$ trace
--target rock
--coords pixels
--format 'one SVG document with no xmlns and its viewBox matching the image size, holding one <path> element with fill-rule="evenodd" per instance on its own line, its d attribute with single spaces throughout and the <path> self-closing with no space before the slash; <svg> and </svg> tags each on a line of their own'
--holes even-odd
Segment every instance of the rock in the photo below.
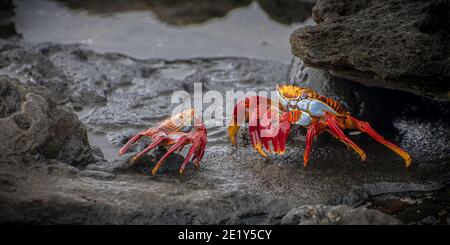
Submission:
<svg viewBox="0 0 450 245">
<path fill-rule="evenodd" d="M 313 19 L 317 22 L 316 26 L 301 27 L 292 34 L 290 40 L 293 54 L 303 60 L 307 66 L 329 70 L 333 75 L 371 86 L 402 90 L 439 99 L 450 100 L 450 58 L 449 54 L 450 40 L 449 36 L 450 26 L 449 14 L 450 8 L 448 1 L 436 0 L 432 1 L 424 0 L 417 1 L 401 0 L 386 1 L 374 0 L 343 1 L 327 0 L 318 0 L 313 10 Z"/>
<path fill-rule="evenodd" d="M 47 59 L 44 55 L 40 53 L 22 46 L 18 46 L 12 42 L 3 41 L 0 39 L 1 52 L 0 59 L 0 69 L 2 69 L 2 74 L 6 74 L 19 80 L 24 83 L 32 85 L 41 85 L 46 87 L 51 90 L 58 103 L 62 103 L 67 102 L 69 98 L 68 96 L 69 90 L 67 77 L 60 71 L 56 68 L 54 64 Z"/>
<path fill-rule="evenodd" d="M 11 0 L 0 0 L 0 39 L 17 38 L 21 36 L 21 35 L 17 33 L 14 23 L 10 21 L 10 19 L 14 14 L 14 8 L 13 1 Z"/>
<path fill-rule="evenodd" d="M 0 158 L 2 162 L 12 162 L 24 160 L 28 157 L 38 154 L 43 157 L 50 159 L 56 159 L 71 164 L 86 164 L 91 158 L 91 151 L 87 140 L 86 129 L 78 120 L 75 114 L 67 107 L 57 105 L 51 96 L 51 92 L 47 89 L 43 87 L 27 86 L 7 76 L 0 75 Z"/>
<path fill-rule="evenodd" d="M 364 207 L 360 207 L 355 209 L 344 205 L 337 206 L 317 205 L 306 205 L 292 210 L 283 217 L 281 224 L 290 225 L 397 225 L 402 224 L 402 222 L 391 216 L 384 214 L 377 210 L 370 210 Z"/>
<path fill-rule="evenodd" d="M 83 170 L 85 171 L 81 171 L 80 174 L 81 177 L 87 177 L 102 180 L 109 180 L 114 178 L 115 176 L 115 175 L 108 173 L 100 171 L 88 170 Z"/>
<path fill-rule="evenodd" d="M 436 217 L 432 216 L 427 216 L 427 217 L 419 221 L 418 224 L 425 225 L 434 225 L 438 224 L 438 219 L 437 221 Z"/>
<path fill-rule="evenodd" d="M 433 182 L 423 183 L 406 183 L 384 182 L 380 182 L 373 184 L 366 184 L 359 187 L 353 188 L 351 190 L 347 195 L 343 196 L 339 203 L 341 203 L 352 206 L 359 205 L 373 197 L 383 195 L 389 195 L 401 193 L 412 192 L 431 192 L 439 190 L 445 186 L 444 184 L 440 183 Z"/>
</svg>

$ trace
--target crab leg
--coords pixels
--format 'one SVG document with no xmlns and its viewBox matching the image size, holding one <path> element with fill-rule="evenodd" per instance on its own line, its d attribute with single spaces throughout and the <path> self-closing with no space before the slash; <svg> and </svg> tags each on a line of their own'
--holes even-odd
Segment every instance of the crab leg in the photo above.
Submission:
<svg viewBox="0 0 450 245">
<path fill-rule="evenodd" d="M 207 142 L 206 138 L 205 140 L 204 138 L 201 146 L 199 150 L 199 152 L 197 158 L 197 163 L 195 163 L 199 166 L 200 162 L 204 155 Z"/>
<path fill-rule="evenodd" d="M 384 137 L 379 134 L 372 128 L 368 122 L 361 121 L 353 117 L 349 116 L 347 116 L 345 122 L 347 128 L 351 129 L 355 129 L 360 131 L 366 133 L 376 141 L 382 144 L 396 153 L 404 159 L 406 167 L 409 167 L 411 163 L 411 156 L 401 148 L 385 139 Z"/>
<path fill-rule="evenodd" d="M 240 128 L 241 122 L 238 121 L 239 110 L 244 110 L 245 113 L 245 101 L 247 100 L 241 100 L 243 101 L 239 101 L 234 108 L 232 118 L 227 130 L 228 130 L 229 137 L 232 144 L 236 146 L 237 144 L 236 140 L 236 136 Z"/>
<path fill-rule="evenodd" d="M 250 138 L 253 146 L 263 157 L 267 158 L 268 156 L 262 148 L 262 144 L 258 129 L 260 128 L 259 120 L 258 115 L 258 111 L 253 111 L 250 113 L 249 130 Z"/>
<path fill-rule="evenodd" d="M 345 144 L 350 147 L 361 157 L 362 161 L 366 161 L 366 155 L 364 151 L 352 141 L 345 135 L 340 127 L 338 122 L 335 117 L 331 115 L 327 115 L 324 119 L 327 126 L 327 131 L 339 140 Z"/>
<path fill-rule="evenodd" d="M 169 149 L 158 162 L 152 170 L 152 175 L 155 175 L 159 169 L 165 161 L 168 156 L 181 147 L 184 146 L 184 145 L 188 139 L 185 137 L 181 137 L 176 143 L 172 145 Z"/>
<path fill-rule="evenodd" d="M 142 131 L 131 138 L 119 151 L 119 155 L 121 155 L 125 154 L 133 143 L 134 143 L 142 137 L 145 136 L 145 132 L 147 131 Z"/>
<path fill-rule="evenodd" d="M 132 163 L 133 163 L 140 158 L 149 151 L 156 147 L 157 146 L 161 144 L 164 139 L 164 137 L 160 136 L 155 138 L 155 141 L 154 141 L 142 151 L 132 158 L 131 164 Z"/>
<path fill-rule="evenodd" d="M 201 142 L 199 141 L 201 140 L 194 140 L 194 141 L 188 153 L 185 158 L 184 162 L 183 162 L 181 167 L 179 171 L 181 175 L 184 173 L 185 168 L 187 164 L 190 160 L 199 146 Z"/>
<path fill-rule="evenodd" d="M 200 162 L 203 157 L 205 151 L 206 143 L 207 143 L 206 140 L 202 140 L 193 158 L 193 161 L 195 158 L 194 164 L 196 168 L 200 167 Z"/>
<path fill-rule="evenodd" d="M 313 139 L 318 136 L 324 131 L 326 126 L 325 122 L 322 121 L 318 121 L 313 123 L 308 127 L 306 137 L 306 145 L 304 153 L 304 167 L 307 167 L 311 150 Z"/>
</svg>

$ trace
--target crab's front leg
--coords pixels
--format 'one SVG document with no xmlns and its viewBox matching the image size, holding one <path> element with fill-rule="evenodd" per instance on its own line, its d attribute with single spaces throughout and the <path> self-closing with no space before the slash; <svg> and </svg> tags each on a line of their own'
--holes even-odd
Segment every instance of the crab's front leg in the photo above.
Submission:
<svg viewBox="0 0 450 245">
<path fill-rule="evenodd" d="M 304 167 L 307 167 L 312 146 L 313 141 L 315 137 L 319 136 L 325 129 L 326 125 L 323 121 L 318 121 L 313 123 L 307 127 L 306 140 L 306 145 L 304 153 Z"/>
</svg>

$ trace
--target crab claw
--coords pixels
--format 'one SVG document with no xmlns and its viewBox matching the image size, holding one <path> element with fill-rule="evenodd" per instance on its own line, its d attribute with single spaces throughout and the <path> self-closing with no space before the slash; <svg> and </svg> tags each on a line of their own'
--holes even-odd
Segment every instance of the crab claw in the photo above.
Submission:
<svg viewBox="0 0 450 245">
<path fill-rule="evenodd" d="M 228 132 L 232 145 L 237 146 L 236 137 L 241 125 L 248 123 L 249 136 L 253 147 L 258 153 L 264 157 L 268 157 L 267 151 L 268 153 L 284 154 L 286 141 L 290 130 L 291 125 L 289 113 L 285 112 L 280 117 L 279 110 L 279 104 L 274 103 L 274 101 L 261 96 L 249 96 L 237 103 L 234 109 L 231 122 L 228 128 Z"/>
</svg>

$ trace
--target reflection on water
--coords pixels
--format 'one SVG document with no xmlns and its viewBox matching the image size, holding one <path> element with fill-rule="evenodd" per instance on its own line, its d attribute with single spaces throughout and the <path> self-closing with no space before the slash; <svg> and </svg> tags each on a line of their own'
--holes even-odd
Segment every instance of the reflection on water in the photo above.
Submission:
<svg viewBox="0 0 450 245">
<path fill-rule="evenodd" d="M 227 13 L 236 8 L 249 6 L 254 1 L 250 0 L 214 0 L 213 2 L 210 0 L 130 0 L 126 1 L 120 0 L 96 0 L 90 1 L 68 0 L 53 0 L 61 3 L 70 9 L 87 11 L 91 14 L 111 14 L 121 12 L 148 10 L 154 13 L 159 20 L 172 25 L 182 25 L 197 24 L 205 22 L 212 18 L 225 17 Z M 284 24 L 291 24 L 297 22 L 303 22 L 306 18 L 310 16 L 314 1 L 288 0 L 258 0 L 256 1 L 271 19 Z"/>
<path fill-rule="evenodd" d="M 241 7 L 247 6 L 253 1 L 249 0 L 214 0 L 214 2 L 207 0 L 130 0 L 126 1 L 120 0 L 99 0 L 89 1 L 67 0 L 54 0 L 60 2 L 65 6 L 71 9 L 80 10 L 84 10 L 91 14 L 112 14 L 120 12 L 145 11 L 150 11 L 161 21 L 173 25 L 185 25 L 202 23 L 210 19 L 224 16 L 233 9 Z"/>
<path fill-rule="evenodd" d="M 102 151 L 104 158 L 109 161 L 113 160 L 118 157 L 118 155 L 119 147 L 117 147 L 111 144 L 108 140 L 105 135 L 101 134 L 91 133 L 93 132 L 88 132 L 88 137 L 90 145 L 94 145 L 99 147 Z"/>
<path fill-rule="evenodd" d="M 87 1 L 65 0 L 15 0 L 16 14 L 13 19 L 18 32 L 22 34 L 25 41 L 34 43 L 45 42 L 68 43 L 82 43 L 95 50 L 102 52 L 119 52 L 139 58 L 161 58 L 172 59 L 198 57 L 227 56 L 241 56 L 279 60 L 287 63 L 291 59 L 289 40 L 290 33 L 299 26 L 313 23 L 309 17 L 313 4 L 295 0 L 282 1 L 276 0 L 219 0 L 215 1 L 203 0 L 129 0 L 125 1 L 113 0 L 95 0 Z"/>
</svg>

